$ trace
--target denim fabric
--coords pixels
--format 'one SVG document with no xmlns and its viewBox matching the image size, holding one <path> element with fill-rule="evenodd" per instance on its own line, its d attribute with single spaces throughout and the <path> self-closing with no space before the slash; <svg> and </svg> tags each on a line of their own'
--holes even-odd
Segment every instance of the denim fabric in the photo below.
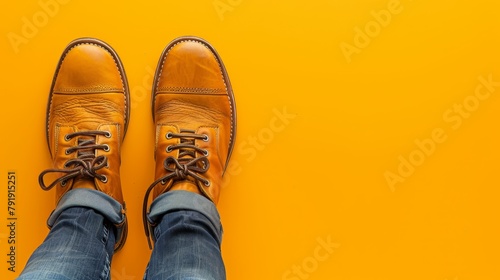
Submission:
<svg viewBox="0 0 500 280">
<path fill-rule="evenodd" d="M 80 207 L 68 208 L 59 215 L 49 234 L 41 246 L 37 248 L 30 258 L 24 270 L 18 279 L 24 280 L 33 279 L 70 280 L 80 279 L 85 280 L 110 279 L 110 264 L 114 248 L 115 238 L 113 231 L 113 226 L 109 221 L 105 220 L 103 216 L 92 209 Z"/>
<path fill-rule="evenodd" d="M 97 190 L 85 189 L 75 189 L 68 192 L 62 197 L 57 206 L 48 219 L 47 223 L 51 228 L 60 214 L 66 209 L 73 207 L 84 207 L 93 209 L 102 214 L 106 219 L 114 224 L 121 224 L 125 218 L 122 214 L 122 205 L 111 197 Z"/>
<path fill-rule="evenodd" d="M 122 218 L 119 203 L 103 193 L 83 189 L 68 192 L 51 215 L 48 223 L 53 226 L 49 234 L 41 246 L 33 253 L 19 279 L 84 280 L 110 279 L 110 267 L 114 246 L 116 233 L 113 223 L 118 223 Z M 154 230 L 155 245 L 144 279 L 192 279 L 207 279 L 222 280 L 226 278 L 220 248 L 222 237 L 222 228 L 217 210 L 213 203 L 200 195 L 184 191 L 172 191 L 158 197 L 151 206 L 151 213 L 148 218 L 157 224 Z"/>
<path fill-rule="evenodd" d="M 200 195 L 184 191 L 172 191 L 162 195 L 156 199 L 152 205 L 151 213 L 149 217 L 150 221 L 159 223 L 154 230 L 155 245 L 144 279 L 167 280 L 194 279 L 219 280 L 226 279 L 225 270 L 220 250 L 222 235 L 222 228 L 216 207 L 211 201 Z"/>
</svg>

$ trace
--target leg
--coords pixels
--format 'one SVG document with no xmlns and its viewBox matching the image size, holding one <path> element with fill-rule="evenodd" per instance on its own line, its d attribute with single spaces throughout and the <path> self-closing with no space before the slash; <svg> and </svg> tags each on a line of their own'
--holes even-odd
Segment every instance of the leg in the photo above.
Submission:
<svg viewBox="0 0 500 280">
<path fill-rule="evenodd" d="M 153 220 L 159 219 L 159 223 L 154 230 L 155 247 L 153 251 L 146 275 L 146 279 L 209 279 L 214 280 L 225 279 L 225 271 L 220 249 L 222 234 L 222 229 L 219 216 L 215 206 L 211 201 L 199 195 L 184 191 L 173 191 L 162 195 L 154 202 L 150 216 Z"/>
<path fill-rule="evenodd" d="M 34 252 L 22 274 L 20 279 L 109 279 L 109 267 L 113 252 L 119 250 L 125 242 L 127 234 L 127 223 L 120 179 L 120 149 L 129 121 L 129 95 L 126 77 L 121 62 L 112 48 L 102 41 L 90 38 L 82 38 L 71 42 L 64 51 L 57 67 L 49 96 L 46 118 L 46 137 L 54 168 L 43 171 L 39 177 L 39 184 L 43 190 L 56 189 L 56 208 L 47 221 L 51 231 L 42 245 Z"/>
<path fill-rule="evenodd" d="M 31 256 L 25 268 L 18 280 L 39 279 L 68 280 L 84 279 L 88 280 L 103 279 L 109 279 L 110 273 L 110 265 L 114 249 L 115 239 L 115 235 L 112 223 L 108 222 L 104 217 L 92 209 L 80 207 L 74 207 L 66 210 L 61 213 L 44 242 Z"/>
<path fill-rule="evenodd" d="M 226 279 L 225 270 L 220 251 L 222 232 L 219 215 L 216 208 L 219 199 L 223 175 L 229 161 L 234 144 L 236 132 L 236 111 L 231 84 L 221 59 L 215 50 L 208 42 L 196 37 L 183 37 L 172 41 L 165 49 L 160 59 L 154 81 L 152 110 L 156 129 L 155 157 L 156 161 L 156 179 L 147 190 L 144 201 L 143 218 L 147 237 L 155 242 L 151 260 L 145 277 L 149 279 L 204 279 L 217 280 Z"/>
</svg>

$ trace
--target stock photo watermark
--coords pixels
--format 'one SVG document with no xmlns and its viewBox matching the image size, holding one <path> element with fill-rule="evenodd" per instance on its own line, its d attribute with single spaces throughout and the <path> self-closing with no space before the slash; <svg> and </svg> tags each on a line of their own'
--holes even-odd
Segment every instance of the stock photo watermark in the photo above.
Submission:
<svg viewBox="0 0 500 280">
<path fill-rule="evenodd" d="M 370 13 L 372 19 L 364 24 L 364 26 L 360 27 L 358 26 L 354 27 L 354 36 L 351 43 L 346 42 L 344 41 L 339 44 L 340 49 L 345 58 L 348 63 L 352 62 L 352 56 L 355 54 L 359 54 L 371 44 L 372 40 L 379 36 L 383 30 L 389 26 L 393 20 L 395 16 L 400 14 L 405 9 L 400 0 L 390 0 L 387 4 L 385 8 L 378 11 L 372 10 Z"/>
<path fill-rule="evenodd" d="M 155 71 L 152 67 L 148 65 L 145 69 L 146 73 L 147 74 L 143 76 L 142 83 L 139 85 L 134 86 L 131 91 L 131 108 L 134 109 L 138 107 L 140 103 L 147 99 L 145 98 L 150 98 L 151 96 L 151 92 L 153 80 L 154 75 Z"/>
<path fill-rule="evenodd" d="M 25 16 L 21 17 L 21 26 L 19 31 L 17 32 L 12 31 L 7 33 L 7 37 L 12 48 L 15 53 L 19 53 L 21 46 L 28 44 L 30 40 L 37 36 L 41 29 L 45 27 L 49 23 L 50 19 L 55 17 L 60 11 L 61 7 L 69 3 L 72 0 L 39 0 L 38 3 L 39 9 L 30 16 Z"/>
<path fill-rule="evenodd" d="M 319 269 L 320 264 L 326 262 L 335 251 L 340 247 L 339 243 L 332 242 L 330 235 L 325 238 L 321 238 L 319 237 L 315 240 L 317 241 L 317 245 L 310 256 L 305 257 L 299 264 L 295 264 L 289 269 L 284 272 L 282 276 L 282 280 L 303 280 L 307 279 L 315 272 Z"/>
<path fill-rule="evenodd" d="M 454 104 L 442 113 L 442 119 L 447 126 L 434 128 L 429 137 L 422 139 L 415 139 L 415 148 L 406 156 L 398 155 L 398 165 L 395 171 L 385 170 L 384 177 L 391 191 L 396 191 L 396 186 L 404 182 L 415 173 L 416 169 L 424 164 L 428 158 L 432 156 L 436 151 L 438 146 L 446 142 L 449 136 L 449 131 L 453 131 L 457 130 L 463 125 L 464 121 L 470 118 L 479 108 L 481 103 L 489 99 L 493 93 L 495 93 L 500 86 L 500 81 L 498 82 L 493 80 L 493 73 L 486 76 L 479 76 L 477 85 L 472 93 L 464 98 L 461 102 Z"/>
<path fill-rule="evenodd" d="M 236 152 L 247 162 L 253 162 L 257 157 L 258 153 L 263 151 L 270 143 L 274 141 L 276 134 L 283 131 L 290 125 L 291 121 L 295 119 L 297 115 L 293 113 L 289 113 L 286 107 L 284 107 L 280 110 L 273 108 L 273 116 L 266 127 L 261 128 L 257 134 L 249 136 L 237 146 Z M 227 186 L 233 176 L 239 175 L 242 171 L 242 164 L 235 159 L 230 161 L 225 173 L 222 186 L 223 188 Z"/>
<path fill-rule="evenodd" d="M 239 6 L 244 1 L 242 0 L 213 0 L 212 4 L 220 20 L 223 21 L 225 18 L 225 14 L 228 12 L 233 12 L 235 8 Z"/>
</svg>

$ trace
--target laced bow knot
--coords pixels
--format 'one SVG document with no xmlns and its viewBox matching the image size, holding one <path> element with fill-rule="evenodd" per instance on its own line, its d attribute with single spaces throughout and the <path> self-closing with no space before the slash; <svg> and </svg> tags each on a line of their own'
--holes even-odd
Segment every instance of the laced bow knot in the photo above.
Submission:
<svg viewBox="0 0 500 280">
<path fill-rule="evenodd" d="M 175 170 L 175 174 L 177 178 L 182 180 L 186 179 L 187 175 L 186 175 L 188 172 L 187 166 L 185 165 L 183 165 L 183 169 L 177 169 Z"/>
<path fill-rule="evenodd" d="M 40 187 L 44 190 L 50 190 L 60 182 L 62 186 L 66 185 L 67 181 L 78 177 L 85 178 L 97 178 L 103 182 L 107 181 L 107 177 L 105 175 L 97 173 L 98 170 L 108 166 L 108 158 L 104 155 L 95 156 L 96 150 L 100 150 L 109 151 L 109 145 L 104 145 L 96 144 L 96 138 L 98 135 L 102 135 L 108 138 L 111 135 L 109 131 L 101 131 L 94 130 L 90 131 L 81 131 L 67 134 L 64 138 L 65 141 L 69 141 L 76 137 L 86 137 L 77 140 L 77 146 L 70 147 L 66 151 L 67 155 L 77 152 L 77 157 L 64 162 L 63 169 L 48 169 L 42 172 L 39 176 L 39 181 Z M 44 176 L 50 173 L 62 173 L 66 174 L 58 178 L 48 185 L 45 183 Z"/>
<path fill-rule="evenodd" d="M 203 174 L 208 171 L 210 164 L 208 158 L 205 156 L 198 157 L 186 162 L 186 158 L 182 159 L 178 159 L 172 156 L 168 156 L 164 161 L 163 166 L 167 173 L 168 174 L 161 178 L 161 183 L 164 184 L 171 179 L 176 180 L 185 180 L 189 176 L 193 177 L 196 181 L 200 181 L 205 184 L 207 184 L 208 180 L 199 174 Z M 201 163 L 201 167 L 199 166 Z"/>
</svg>

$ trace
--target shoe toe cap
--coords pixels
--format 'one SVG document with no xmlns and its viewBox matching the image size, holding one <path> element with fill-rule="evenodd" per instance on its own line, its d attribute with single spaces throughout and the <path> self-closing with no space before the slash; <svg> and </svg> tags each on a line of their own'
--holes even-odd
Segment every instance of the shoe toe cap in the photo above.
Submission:
<svg viewBox="0 0 500 280">
<path fill-rule="evenodd" d="M 185 92 L 204 93 L 226 91 L 226 86 L 224 80 L 220 63 L 213 51 L 206 45 L 203 42 L 186 39 L 179 42 L 170 48 L 168 52 L 163 59 L 161 73 L 157 85 L 157 91 L 167 90 L 174 91 L 185 90 Z"/>
<path fill-rule="evenodd" d="M 110 51 L 103 46 L 90 43 L 82 43 L 72 46 L 66 53 L 57 74 L 53 90 L 58 93 L 71 93 L 94 92 L 115 92 L 124 90 L 122 79 L 117 63 Z"/>
</svg>

